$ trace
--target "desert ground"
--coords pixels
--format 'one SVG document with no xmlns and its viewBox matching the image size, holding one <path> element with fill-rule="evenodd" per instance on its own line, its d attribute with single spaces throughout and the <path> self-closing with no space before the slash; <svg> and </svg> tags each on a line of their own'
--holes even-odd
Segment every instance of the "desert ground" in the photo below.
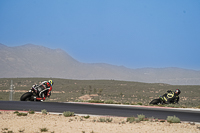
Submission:
<svg viewBox="0 0 200 133">
<path fill-rule="evenodd" d="M 200 123 L 188 123 L 184 122 L 178 123 L 171 123 L 171 124 L 167 122 L 143 121 L 137 123 L 135 122 L 132 123 L 126 122 L 127 118 L 121 117 L 90 116 L 87 120 L 84 116 L 80 116 L 66 117 L 61 114 L 43 114 L 40 112 L 32 114 L 27 113 L 27 116 L 19 116 L 12 111 L 0 111 L 0 132 L 5 133 L 38 133 L 42 132 L 53 133 L 200 133 Z M 98 122 L 102 117 L 101 119 L 108 118 L 113 120 L 110 122 Z"/>
</svg>

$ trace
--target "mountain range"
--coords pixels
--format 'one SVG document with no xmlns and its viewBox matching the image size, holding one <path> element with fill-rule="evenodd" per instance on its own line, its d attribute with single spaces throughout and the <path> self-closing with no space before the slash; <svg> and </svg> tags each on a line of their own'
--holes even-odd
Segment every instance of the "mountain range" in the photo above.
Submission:
<svg viewBox="0 0 200 133">
<path fill-rule="evenodd" d="M 171 67 L 163 68 L 145 68 L 133 69 L 127 68 L 123 66 L 118 66 L 102 63 L 83 63 L 76 60 L 63 50 L 59 49 L 52 49 L 38 45 L 28 44 L 20 46 L 13 47 L 9 47 L 0 43 L 0 78 L 9 78 L 34 77 L 57 78 L 71 79 L 90 80 L 95 80 L 99 79 L 114 80 L 133 81 L 151 83 L 165 83 L 175 85 L 200 85 L 200 71 L 194 70 Z"/>
</svg>

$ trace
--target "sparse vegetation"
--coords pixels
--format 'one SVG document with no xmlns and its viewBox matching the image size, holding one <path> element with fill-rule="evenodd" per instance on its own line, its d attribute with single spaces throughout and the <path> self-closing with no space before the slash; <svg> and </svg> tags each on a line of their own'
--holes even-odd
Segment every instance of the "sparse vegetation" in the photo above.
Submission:
<svg viewBox="0 0 200 133">
<path fill-rule="evenodd" d="M 131 123 L 135 121 L 135 117 L 128 117 L 126 121 L 127 122 Z"/>
<path fill-rule="evenodd" d="M 112 118 L 104 118 L 100 117 L 98 121 L 99 122 L 112 122 Z"/>
<path fill-rule="evenodd" d="M 13 112 L 13 113 L 18 115 L 16 116 L 27 116 L 27 113 L 21 113 L 17 111 Z"/>
<path fill-rule="evenodd" d="M 45 115 L 47 114 L 47 110 L 46 109 L 42 109 L 44 110 L 41 110 L 42 114 L 46 114 Z"/>
<path fill-rule="evenodd" d="M 152 127 L 150 126 L 157 127 L 158 127 L 160 125 L 164 126 L 165 125 L 170 125 L 170 127 L 178 127 L 180 130 L 180 127 L 189 127 L 197 132 L 198 132 L 200 128 L 199 125 L 194 122 L 191 122 L 187 124 L 186 123 L 182 123 L 182 125 L 178 124 L 167 124 L 166 121 L 170 122 L 171 123 L 177 123 L 177 121 L 173 119 L 177 117 L 173 116 L 169 116 L 168 115 L 167 120 L 162 119 L 158 121 L 158 120 L 153 117 L 148 118 L 145 118 L 145 115 L 141 114 L 136 117 L 129 117 L 125 120 L 124 118 L 120 117 L 121 118 L 113 117 L 102 117 L 90 116 L 93 118 L 89 120 L 83 120 L 85 118 L 89 118 L 89 115 L 85 116 L 78 116 L 69 118 L 65 118 L 60 116 L 55 115 L 51 115 L 51 117 L 43 117 L 42 118 L 40 114 L 36 114 L 34 115 L 38 115 L 34 121 L 36 121 L 35 128 L 41 130 L 38 130 L 38 133 L 41 132 L 55 133 L 51 131 L 53 129 L 51 128 L 48 129 L 44 127 L 46 126 L 41 126 L 44 128 L 40 128 L 43 120 L 51 120 L 54 125 L 55 123 L 55 127 L 61 124 L 58 122 L 63 122 L 63 120 L 67 122 L 70 122 L 71 126 L 67 129 L 71 129 L 74 130 L 79 121 L 81 124 L 79 124 L 83 126 L 78 129 L 83 129 L 79 132 L 86 130 L 84 127 L 84 122 L 89 123 L 94 125 L 100 125 L 97 123 L 92 123 L 95 122 L 105 122 L 101 124 L 103 128 L 106 124 L 113 123 L 108 127 L 112 128 L 113 126 L 117 127 L 118 126 L 123 126 L 121 127 L 127 126 L 132 128 L 133 127 L 139 127 L 143 128 L 147 126 Z M 5 112 L 1 113 L 8 116 L 6 117 L 2 117 L 8 119 L 8 125 L 6 125 L 7 123 L 2 126 L 7 127 L 2 129 L 0 132 L 5 133 L 20 132 L 20 133 L 27 132 L 31 132 L 30 128 L 26 128 L 22 125 L 19 126 L 18 123 L 14 123 L 15 119 L 21 119 L 23 120 L 22 124 L 26 123 L 26 119 L 22 118 L 14 117 L 12 116 L 17 115 L 9 111 L 10 112 Z M 99 132 L 96 130 L 94 131 L 94 128 L 90 128 L 90 130 L 89 131 L 87 127 L 87 132 Z M 29 118 L 33 119 L 33 115 L 29 115 L 25 118 Z M 149 122 L 142 122 L 140 121 L 145 121 L 143 120 L 148 120 Z M 124 128 L 122 132 L 128 128 Z M 157 121 L 156 123 L 150 123 L 150 122 L 154 122 Z M 66 126 L 64 131 L 67 131 Z M 31 122 L 30 124 L 26 126 L 31 126 Z M 11 126 L 10 125 L 15 125 L 11 128 Z M 166 130 L 166 132 L 170 131 L 171 130 Z M 163 124 L 158 122 L 164 122 Z M 78 121 L 80 120 L 78 118 L 82 119 L 82 120 Z M 130 124 L 128 123 L 133 123 L 135 124 Z M 137 124 L 137 123 L 141 123 L 142 124 Z M 121 124 L 125 124 L 126 125 L 121 125 Z M 53 128 L 54 131 L 56 128 Z M 75 126 L 71 125 L 75 124 Z M 129 132 L 133 132 L 131 131 L 129 130 Z M 175 129 L 179 130 L 176 128 L 175 128 Z M 52 117 L 55 116 L 54 118 Z M 12 118 L 14 119 L 9 119 Z M 60 120 L 57 119 L 59 118 Z M 10 127 L 10 128 L 6 128 L 9 127 Z"/>
<path fill-rule="evenodd" d="M 83 117 L 86 119 L 90 118 L 90 116 L 88 115 Z"/>
<path fill-rule="evenodd" d="M 196 126 L 198 127 L 196 128 L 200 130 L 200 126 Z"/>
<path fill-rule="evenodd" d="M 46 128 L 40 128 L 40 131 L 43 132 L 48 132 L 48 129 Z"/>
<path fill-rule="evenodd" d="M 199 106 L 196 107 L 199 108 L 200 108 L 200 104 Z"/>
<path fill-rule="evenodd" d="M 28 113 L 30 114 L 34 114 L 36 112 L 32 110 L 31 111 L 30 109 Z"/>
<path fill-rule="evenodd" d="M 165 122 L 167 120 L 162 119 L 158 122 Z"/>
<path fill-rule="evenodd" d="M 18 114 L 20 112 L 16 111 L 15 110 L 14 114 Z"/>
<path fill-rule="evenodd" d="M 66 111 L 62 113 L 64 114 L 63 115 L 66 117 L 74 116 L 74 112 Z"/>
<path fill-rule="evenodd" d="M 145 115 L 141 114 L 136 116 L 139 116 L 137 118 L 133 117 L 128 117 L 126 121 L 127 122 L 131 123 L 134 122 L 139 123 L 137 122 L 144 121 L 148 121 L 149 119 L 147 118 L 145 118 Z M 151 118 L 150 119 L 150 120 L 152 123 L 154 118 L 153 117 Z"/>
<path fill-rule="evenodd" d="M 145 119 L 145 115 L 141 114 L 139 115 L 137 115 L 139 120 L 140 121 L 144 121 Z"/>
<path fill-rule="evenodd" d="M 142 103 L 140 102 L 138 103 L 136 104 L 138 105 L 142 105 Z"/>
<path fill-rule="evenodd" d="M 17 113 L 17 116 L 27 116 L 27 113 Z"/>
<path fill-rule="evenodd" d="M 112 100 L 107 100 L 103 103 L 110 104 L 114 104 L 114 101 Z"/>
<path fill-rule="evenodd" d="M 104 103 L 104 101 L 100 100 L 90 100 L 87 102 L 94 103 Z"/>
<path fill-rule="evenodd" d="M 154 121 L 154 117 L 150 117 L 148 120 L 150 121 L 148 122 L 153 122 Z"/>
<path fill-rule="evenodd" d="M 178 117 L 174 116 L 168 116 L 167 118 L 167 122 L 172 123 L 180 123 L 180 119 Z"/>
<path fill-rule="evenodd" d="M 123 121 L 120 123 L 124 124 L 127 122 Z"/>
<path fill-rule="evenodd" d="M 160 95 L 164 94 L 168 90 L 174 90 L 178 88 L 181 90 L 180 100 L 179 105 L 160 105 L 160 106 L 185 107 L 195 107 L 200 108 L 199 105 L 200 101 L 199 97 L 200 93 L 200 85 L 173 85 L 157 83 L 145 83 L 125 81 L 107 80 L 77 80 L 61 79 L 53 78 L 54 82 L 55 82 L 54 87 L 56 88 L 56 92 L 52 94 L 50 99 L 46 99 L 45 102 L 52 101 L 58 102 L 75 101 L 80 101 L 100 103 L 115 103 L 132 104 L 134 103 L 140 105 L 148 105 L 151 100 L 156 98 Z M 20 96 L 25 92 L 34 84 L 47 79 L 44 78 L 0 78 L 0 92 L 1 90 L 0 96 L 2 101 L 7 101 L 9 97 L 9 92 L 7 91 L 10 86 L 10 80 L 13 80 L 13 84 L 15 85 L 15 92 L 13 95 L 13 100 L 18 101 Z M 91 94 L 92 95 L 92 93 L 97 95 L 91 97 L 91 101 L 87 100 L 79 99 L 80 96 Z M 123 89 L 123 94 L 122 92 Z"/>
<path fill-rule="evenodd" d="M 19 129 L 18 131 L 21 133 L 22 133 L 26 130 L 24 129 Z"/>
<path fill-rule="evenodd" d="M 8 128 L 2 128 L 2 130 L 8 130 Z"/>
<path fill-rule="evenodd" d="M 7 129 L 9 128 L 2 128 L 2 133 L 12 133 L 14 132 Z"/>
</svg>

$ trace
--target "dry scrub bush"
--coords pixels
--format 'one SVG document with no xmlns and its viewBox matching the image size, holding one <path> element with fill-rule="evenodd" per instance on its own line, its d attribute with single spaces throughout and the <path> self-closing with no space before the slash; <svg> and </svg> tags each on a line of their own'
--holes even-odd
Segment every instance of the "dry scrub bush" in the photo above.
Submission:
<svg viewBox="0 0 200 133">
<path fill-rule="evenodd" d="M 135 121 L 135 117 L 128 117 L 126 121 L 127 122 L 131 123 Z"/>
<path fill-rule="evenodd" d="M 66 117 L 74 116 L 74 112 L 66 111 L 62 113 L 64 114 L 63 115 Z"/>
<path fill-rule="evenodd" d="M 47 110 L 43 109 L 42 111 L 41 109 L 42 114 L 47 114 Z"/>
<path fill-rule="evenodd" d="M 168 116 L 167 118 L 167 122 L 172 123 L 180 123 L 180 119 L 178 117 L 174 116 Z"/>
</svg>

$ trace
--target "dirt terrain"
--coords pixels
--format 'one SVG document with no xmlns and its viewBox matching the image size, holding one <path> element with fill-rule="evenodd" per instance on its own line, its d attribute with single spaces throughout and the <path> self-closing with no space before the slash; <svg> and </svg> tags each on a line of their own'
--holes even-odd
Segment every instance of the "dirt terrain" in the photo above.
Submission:
<svg viewBox="0 0 200 133">
<path fill-rule="evenodd" d="M 18 132 L 25 133 L 38 133 L 42 132 L 53 133 L 129 133 L 133 132 L 138 133 L 167 133 L 171 132 L 178 133 L 200 133 L 200 124 L 196 123 L 177 123 L 171 124 L 165 121 L 166 122 L 160 122 L 142 121 L 137 123 L 135 122 L 132 123 L 126 122 L 127 118 L 121 117 L 109 117 L 91 116 L 87 119 L 82 116 L 64 117 L 63 115 L 55 114 L 47 114 L 47 115 L 40 113 L 31 114 L 27 114 L 27 116 L 19 116 L 12 111 L 1 111 L 0 116 L 0 132 L 9 133 L 20 133 Z M 113 121 L 109 122 L 100 122 L 100 119 L 105 119 L 107 118 Z"/>
</svg>

